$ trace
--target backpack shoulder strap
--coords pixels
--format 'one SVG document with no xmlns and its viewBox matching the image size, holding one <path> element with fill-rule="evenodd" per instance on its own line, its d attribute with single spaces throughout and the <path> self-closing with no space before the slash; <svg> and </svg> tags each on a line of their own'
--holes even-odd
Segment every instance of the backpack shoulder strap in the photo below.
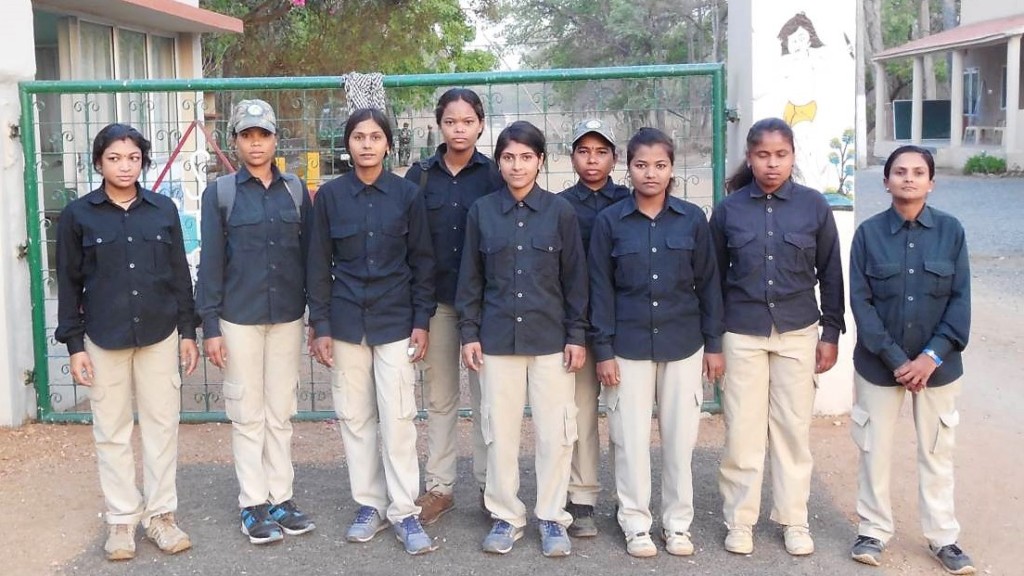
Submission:
<svg viewBox="0 0 1024 576">
<path fill-rule="evenodd" d="M 227 224 L 229 220 L 233 206 L 236 194 L 236 173 L 231 173 L 217 178 L 216 182 L 217 188 L 218 205 L 220 210 L 224 233 L 227 234 Z"/>
<path fill-rule="evenodd" d="M 429 167 L 427 161 L 421 161 L 419 165 L 421 172 L 419 180 L 419 193 L 422 195 L 425 191 L 429 175 L 428 170 Z"/>
<path fill-rule="evenodd" d="M 302 196 L 303 192 L 301 183 L 299 179 L 296 175 L 289 173 L 282 173 L 282 178 L 287 189 L 292 198 L 298 212 L 301 218 L 302 212 L 303 199 Z"/>
</svg>

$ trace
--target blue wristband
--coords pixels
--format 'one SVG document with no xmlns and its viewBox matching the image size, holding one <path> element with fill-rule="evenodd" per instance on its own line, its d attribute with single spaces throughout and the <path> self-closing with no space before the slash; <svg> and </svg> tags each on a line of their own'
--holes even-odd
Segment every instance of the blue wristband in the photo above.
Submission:
<svg viewBox="0 0 1024 576">
<path fill-rule="evenodd" d="M 922 353 L 930 357 L 936 363 L 936 367 L 940 367 L 944 361 L 931 349 L 927 348 L 923 350 L 922 349 Z"/>
</svg>

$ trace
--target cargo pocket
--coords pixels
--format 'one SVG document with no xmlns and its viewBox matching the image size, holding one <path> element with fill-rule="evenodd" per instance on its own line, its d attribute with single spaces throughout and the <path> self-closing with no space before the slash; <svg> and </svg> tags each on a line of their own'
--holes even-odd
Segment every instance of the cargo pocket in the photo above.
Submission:
<svg viewBox="0 0 1024 576">
<path fill-rule="evenodd" d="M 485 445 L 490 446 L 493 442 L 494 439 L 490 414 L 490 406 L 482 403 L 480 407 L 479 417 L 481 424 L 481 434 Z"/>
<path fill-rule="evenodd" d="M 574 403 L 565 407 L 563 415 L 563 424 L 564 434 L 563 445 L 568 446 L 572 446 L 577 441 L 578 437 L 577 419 L 578 409 Z"/>
<path fill-rule="evenodd" d="M 92 386 L 85 387 L 87 392 L 87 396 L 91 403 L 101 402 L 105 396 L 106 389 L 102 387 L 97 387 L 95 384 Z"/>
<path fill-rule="evenodd" d="M 223 392 L 225 399 L 225 410 L 228 417 L 232 422 L 243 424 L 250 421 L 245 413 L 243 401 L 245 389 L 243 385 L 228 381 L 223 382 Z"/>
<path fill-rule="evenodd" d="M 616 411 L 619 399 L 619 392 L 621 385 L 617 386 L 604 386 L 602 393 L 607 411 L 612 412 Z"/>
<path fill-rule="evenodd" d="M 416 416 L 418 412 L 418 408 L 415 391 L 415 375 L 413 367 L 409 365 L 408 369 L 404 368 L 400 370 L 399 397 L 399 418 L 403 420 L 413 420 Z"/>
<path fill-rule="evenodd" d="M 332 370 L 331 386 L 332 398 L 335 413 L 339 420 L 346 421 L 351 419 L 350 412 L 347 411 L 348 404 L 347 393 L 347 384 L 344 372 L 337 368 Z"/>
<path fill-rule="evenodd" d="M 860 406 L 855 404 L 852 408 L 851 413 L 851 419 L 852 423 L 851 430 L 851 435 L 854 442 L 862 452 L 870 452 L 871 447 L 869 429 L 870 414 Z"/>
<path fill-rule="evenodd" d="M 939 424 L 936 432 L 934 444 L 931 451 L 935 455 L 952 455 L 955 447 L 955 430 L 959 423 L 960 419 L 959 412 L 954 409 L 953 411 L 939 416 Z"/>
</svg>

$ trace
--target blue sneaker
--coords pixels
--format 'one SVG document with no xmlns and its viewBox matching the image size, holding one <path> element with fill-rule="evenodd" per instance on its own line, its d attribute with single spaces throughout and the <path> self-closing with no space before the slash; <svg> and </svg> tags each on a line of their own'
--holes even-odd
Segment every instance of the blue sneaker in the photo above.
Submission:
<svg viewBox="0 0 1024 576">
<path fill-rule="evenodd" d="M 419 520 L 416 516 L 408 516 L 399 523 L 392 525 L 397 539 L 403 543 L 406 552 L 412 555 L 416 555 L 425 554 L 433 551 L 437 548 L 428 534 L 426 534 Z"/>
<path fill-rule="evenodd" d="M 350 542 L 356 542 L 361 543 L 370 541 L 377 534 L 387 527 L 387 523 L 379 514 L 376 509 L 368 506 L 361 506 L 358 510 L 355 519 L 349 528 L 346 534 L 346 540 Z"/>
<path fill-rule="evenodd" d="M 484 552 L 499 554 L 505 554 L 512 550 L 514 543 L 522 537 L 523 533 L 523 528 L 517 528 L 502 520 L 495 520 L 491 530 L 484 540 L 482 546 Z"/>
<path fill-rule="evenodd" d="M 300 535 L 310 532 L 315 529 L 315 524 L 302 512 L 297 507 L 292 499 L 273 505 L 269 509 L 269 515 L 281 528 L 285 534 L 292 536 Z"/>
<path fill-rule="evenodd" d="M 280 526 L 269 516 L 269 504 L 263 504 L 244 508 L 241 512 L 241 532 L 249 537 L 250 543 L 258 545 L 271 543 L 283 540 L 284 534 Z"/>
<path fill-rule="evenodd" d="M 567 556 L 571 554 L 571 542 L 566 531 L 565 527 L 553 521 L 539 520 L 539 526 L 543 555 L 547 557 L 556 557 Z"/>
</svg>

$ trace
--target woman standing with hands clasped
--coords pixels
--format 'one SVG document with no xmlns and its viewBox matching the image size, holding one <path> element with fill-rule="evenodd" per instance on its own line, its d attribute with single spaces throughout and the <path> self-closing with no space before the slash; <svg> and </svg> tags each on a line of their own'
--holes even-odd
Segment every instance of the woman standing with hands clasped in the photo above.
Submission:
<svg viewBox="0 0 1024 576">
<path fill-rule="evenodd" d="M 971 315 L 969 258 L 964 231 L 958 219 L 926 204 L 934 183 L 935 165 L 930 151 L 916 146 L 903 146 L 892 152 L 884 167 L 885 186 L 892 199 L 891 208 L 864 221 L 854 234 L 850 265 L 851 307 L 857 326 L 857 342 L 854 353 L 856 400 L 851 412 L 853 438 L 860 451 L 857 509 L 860 519 L 857 538 L 850 553 L 855 561 L 878 566 L 886 542 L 893 536 L 895 528 L 890 497 L 892 452 L 896 422 L 907 391 L 911 392 L 917 441 L 921 525 L 932 554 L 947 572 L 970 575 L 976 571 L 971 559 L 957 544 L 960 528 L 954 513 L 954 463 L 955 429 L 960 420 L 956 405 L 962 386 L 963 365 L 961 355 L 968 342 Z"/>
<path fill-rule="evenodd" d="M 139 175 L 151 165 L 150 144 L 135 128 L 122 124 L 111 124 L 100 130 L 93 143 L 92 163 L 103 179 L 99 188 L 69 204 L 61 213 L 57 234 L 58 324 L 54 337 L 68 347 L 72 377 L 77 384 L 88 387 L 100 480 L 107 511 L 108 536 L 104 548 L 108 560 L 125 560 L 135 557 L 135 526 L 141 521 L 146 536 L 168 555 L 191 548 L 190 537 L 177 526 L 174 514 L 177 508 L 176 475 L 181 378 L 178 369 L 178 358 L 186 374 L 191 374 L 198 362 L 191 281 L 177 208 L 170 199 L 140 186 Z M 137 489 L 131 437 L 134 423 L 133 396 L 137 405 L 143 452 L 144 495 Z"/>
<path fill-rule="evenodd" d="M 730 552 L 749 555 L 753 550 L 752 528 L 759 516 L 766 444 L 770 456 L 773 504 L 770 519 L 783 525 L 785 548 L 792 556 L 814 553 L 807 512 L 812 466 L 809 437 L 817 375 L 831 369 L 837 359 L 839 334 L 844 331 L 844 292 L 838 234 L 831 210 L 821 193 L 792 181 L 795 152 L 792 128 L 779 118 L 767 118 L 754 123 L 747 134 L 746 164 L 726 182 L 730 194 L 715 207 L 710 223 L 722 279 L 726 332 L 722 340 L 727 369 L 722 396 L 727 436 L 718 479 L 728 531 L 724 547 Z M 814 285 L 819 285 L 820 310 Z"/>
<path fill-rule="evenodd" d="M 456 299 L 460 323 L 463 359 L 469 369 L 480 372 L 483 437 L 488 449 L 485 504 L 495 522 L 482 544 L 484 552 L 505 554 L 523 534 L 527 521 L 525 504 L 518 497 L 520 432 L 524 408 L 528 397 L 535 429 L 537 490 L 536 511 L 544 556 L 567 556 L 572 546 L 566 531 L 573 518 L 565 509 L 573 445 L 576 440 L 575 374 L 584 364 L 587 293 L 587 275 L 576 214 L 568 201 L 537 186 L 537 179 L 545 158 L 545 135 L 529 122 L 517 121 L 506 127 L 497 138 L 495 152 L 506 186 L 474 203 L 468 215 L 465 246 Z"/>
<path fill-rule="evenodd" d="M 437 548 L 419 523 L 420 506 L 415 504 L 419 486 L 415 420 L 417 412 L 414 364 L 427 354 L 429 320 L 434 311 L 434 263 L 423 198 L 412 183 L 384 169 L 384 159 L 394 146 L 389 120 L 378 109 L 356 109 L 345 123 L 345 142 L 354 160 L 355 169 L 321 186 L 315 201 L 308 270 L 309 320 L 315 334 L 313 357 L 331 369 L 334 407 L 338 416 L 347 459 L 352 496 L 360 506 L 345 538 L 351 542 L 367 542 L 391 523 L 396 536 L 410 555 L 425 554 Z"/>
<path fill-rule="evenodd" d="M 670 195 L 673 183 L 674 148 L 670 137 L 655 128 L 643 128 L 628 142 L 627 161 L 633 194 L 597 215 L 589 252 L 593 349 L 608 411 L 610 439 L 614 446 L 617 518 L 626 538 L 627 553 L 636 557 L 653 557 L 658 551 L 651 537 L 651 509 L 650 421 L 656 401 L 663 451 L 661 535 L 670 554 L 688 557 L 695 551 L 688 531 L 694 516 L 691 459 L 698 432 L 703 394 L 702 376 L 715 381 L 725 372 L 721 340 L 723 330 L 721 289 L 714 250 L 704 212 L 698 206 Z"/>
</svg>

